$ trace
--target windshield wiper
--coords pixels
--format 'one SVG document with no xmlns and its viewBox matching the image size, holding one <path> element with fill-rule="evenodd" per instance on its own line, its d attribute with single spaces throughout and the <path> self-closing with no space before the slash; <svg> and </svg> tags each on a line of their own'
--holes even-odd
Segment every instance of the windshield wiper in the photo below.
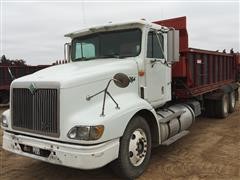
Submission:
<svg viewBox="0 0 240 180">
<path fill-rule="evenodd" d="M 121 56 L 118 54 L 109 54 L 100 56 L 102 58 L 116 58 L 120 59 L 125 58 L 125 56 Z"/>
<path fill-rule="evenodd" d="M 87 59 L 84 57 L 80 57 L 82 58 L 77 58 L 73 60 L 75 61 L 85 61 Z"/>
<path fill-rule="evenodd" d="M 106 54 L 108 55 L 103 55 L 99 57 L 101 58 L 119 58 L 119 55 L 117 54 Z"/>
<path fill-rule="evenodd" d="M 122 59 L 128 57 L 130 57 L 125 55 L 111 54 L 107 54 L 109 55 L 104 55 L 97 57 L 90 57 L 92 58 L 83 57 L 74 59 L 74 61 L 87 61 L 92 59 L 105 58 L 115 58 Z"/>
<path fill-rule="evenodd" d="M 76 61 L 86 61 L 92 59 L 96 59 L 96 57 L 89 58 L 85 57 L 80 57 L 82 58 L 77 58 L 73 60 Z"/>
</svg>

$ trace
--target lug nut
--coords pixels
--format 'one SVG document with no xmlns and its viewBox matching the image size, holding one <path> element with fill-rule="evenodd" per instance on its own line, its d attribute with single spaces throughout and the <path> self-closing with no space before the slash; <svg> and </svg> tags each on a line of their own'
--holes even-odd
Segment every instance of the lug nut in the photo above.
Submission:
<svg viewBox="0 0 240 180">
<path fill-rule="evenodd" d="M 130 151 L 130 157 L 133 157 L 133 153 L 134 152 Z"/>
</svg>

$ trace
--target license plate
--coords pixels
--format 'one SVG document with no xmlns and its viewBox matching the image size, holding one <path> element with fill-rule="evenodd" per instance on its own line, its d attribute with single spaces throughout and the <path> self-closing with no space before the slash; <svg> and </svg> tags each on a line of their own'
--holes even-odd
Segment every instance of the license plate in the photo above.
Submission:
<svg viewBox="0 0 240 180">
<path fill-rule="evenodd" d="M 50 155 L 51 151 L 46 149 L 42 149 L 37 147 L 30 146 L 22 144 L 19 144 L 22 150 L 23 151 L 27 153 L 28 153 L 44 157 L 48 157 Z"/>
<path fill-rule="evenodd" d="M 40 155 L 40 148 L 34 147 L 32 149 L 33 154 L 38 155 Z"/>
</svg>

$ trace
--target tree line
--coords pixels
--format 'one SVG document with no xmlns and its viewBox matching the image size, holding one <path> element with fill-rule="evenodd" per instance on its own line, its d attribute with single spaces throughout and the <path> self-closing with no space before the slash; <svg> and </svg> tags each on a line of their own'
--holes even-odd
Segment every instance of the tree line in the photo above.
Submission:
<svg viewBox="0 0 240 180">
<path fill-rule="evenodd" d="M 3 55 L 2 56 L 0 60 L 0 65 L 18 65 L 19 66 L 20 65 L 25 66 L 26 64 L 26 62 L 22 59 L 18 59 L 12 60 L 5 57 L 7 56 Z"/>
</svg>

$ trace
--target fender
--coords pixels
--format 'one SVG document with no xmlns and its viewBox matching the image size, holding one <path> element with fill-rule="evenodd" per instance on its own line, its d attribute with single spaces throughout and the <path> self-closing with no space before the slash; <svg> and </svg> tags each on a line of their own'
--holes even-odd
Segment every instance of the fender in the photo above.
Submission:
<svg viewBox="0 0 240 180">
<path fill-rule="evenodd" d="M 225 94 L 229 93 L 238 89 L 239 87 L 240 86 L 236 83 L 232 83 L 232 84 L 225 85 L 218 89 L 213 93 L 209 93 L 208 95 L 205 95 L 205 99 L 213 100 L 217 100 L 219 99 Z"/>
<path fill-rule="evenodd" d="M 65 128 L 69 130 L 75 125 L 104 125 L 104 131 L 103 135 L 99 140 L 93 141 L 78 141 L 79 143 L 86 144 L 94 144 L 103 142 L 118 138 L 122 136 L 128 124 L 134 115 L 144 110 L 151 112 L 154 117 L 155 124 L 158 126 L 155 110 L 152 107 L 148 102 L 138 96 L 138 94 L 131 92 L 128 93 L 124 93 L 120 94 L 114 96 L 114 98 L 118 103 L 120 108 L 117 109 L 112 101 L 108 99 L 106 100 L 105 111 L 105 116 L 101 116 L 101 110 L 102 102 L 94 103 L 88 108 L 78 112 L 73 115 L 68 121 L 65 125 L 70 127 Z M 86 117 L 90 118 L 89 121 L 86 121 Z M 71 126 L 68 125 L 71 124 Z"/>
<path fill-rule="evenodd" d="M 156 144 L 158 144 L 160 139 L 159 134 L 159 125 L 157 121 L 157 116 L 152 106 L 145 100 L 139 97 L 137 90 L 137 82 L 134 86 L 130 86 L 125 89 L 120 89 L 114 86 L 112 88 L 111 92 L 116 92 L 112 94 L 119 105 L 120 109 L 116 109 L 115 105 L 110 98 L 106 98 L 105 116 L 101 116 L 102 102 L 102 97 L 100 96 L 92 101 L 86 101 L 86 97 L 89 93 L 89 89 L 94 89 L 88 86 L 69 89 L 62 90 L 60 95 L 61 100 L 60 113 L 60 138 L 48 137 L 48 139 L 53 139 L 68 142 L 80 144 L 96 144 L 100 143 L 114 139 L 120 138 L 123 134 L 128 123 L 129 123 L 133 116 L 138 115 L 143 115 L 148 122 L 151 129 L 154 133 Z M 103 135 L 99 140 L 93 141 L 86 141 L 70 139 L 67 136 L 67 134 L 71 128 L 78 125 L 86 125 L 90 126 L 99 125 L 104 125 L 105 129 Z M 9 121 L 9 125 L 8 130 L 17 132 L 22 133 L 11 128 L 11 114 L 9 110 L 4 113 Z M 38 134 L 34 134 L 34 136 L 39 137 L 45 138 L 45 136 Z M 80 96 L 72 96 L 72 94 L 76 94 L 77 91 Z M 29 135 L 33 135 L 25 131 L 24 134 Z M 103 83 L 99 82 L 99 86 Z M 75 101 L 77 97 L 79 100 Z M 91 90 L 94 92 L 97 90 Z M 149 112 L 147 114 L 143 112 Z M 149 117 L 153 117 L 149 120 Z"/>
<path fill-rule="evenodd" d="M 152 107 L 148 102 L 141 98 L 137 94 L 131 93 L 125 93 L 114 96 L 119 104 L 120 108 L 119 110 L 115 108 L 111 101 L 106 101 L 106 107 L 105 116 L 100 116 L 101 110 L 101 103 L 95 103 L 91 108 L 85 109 L 76 113 L 67 119 L 64 124 L 65 128 L 61 128 L 61 140 L 75 143 L 84 144 L 96 144 L 114 139 L 120 138 L 123 134 L 128 124 L 132 118 L 136 115 L 147 116 L 144 118 L 148 121 L 152 121 L 153 128 L 155 128 L 155 134 L 157 129 L 156 143 L 159 143 L 159 126 L 157 122 L 157 116 L 154 109 Z M 77 140 L 67 139 L 66 133 L 75 125 L 98 125 L 103 124 L 105 128 L 104 134 L 99 140 L 95 141 L 83 141 Z M 7 117 L 9 126 L 8 128 L 2 127 L 3 129 L 17 132 L 19 132 L 11 128 L 11 116 L 10 109 L 6 110 L 3 114 Z M 29 133 L 25 132 L 23 133 L 27 135 L 32 135 Z M 149 115 L 152 114 L 152 118 L 149 120 Z M 36 134 L 35 136 L 44 137 L 44 136 Z M 125 99 L 130 99 L 130 101 L 125 101 Z M 86 116 L 90 121 L 86 121 Z M 50 139 L 54 139 L 56 138 L 48 137 Z M 152 122 L 147 122 L 150 124 Z M 151 130 L 153 130 L 151 126 Z M 148 112 L 148 114 L 145 113 Z"/>
</svg>

